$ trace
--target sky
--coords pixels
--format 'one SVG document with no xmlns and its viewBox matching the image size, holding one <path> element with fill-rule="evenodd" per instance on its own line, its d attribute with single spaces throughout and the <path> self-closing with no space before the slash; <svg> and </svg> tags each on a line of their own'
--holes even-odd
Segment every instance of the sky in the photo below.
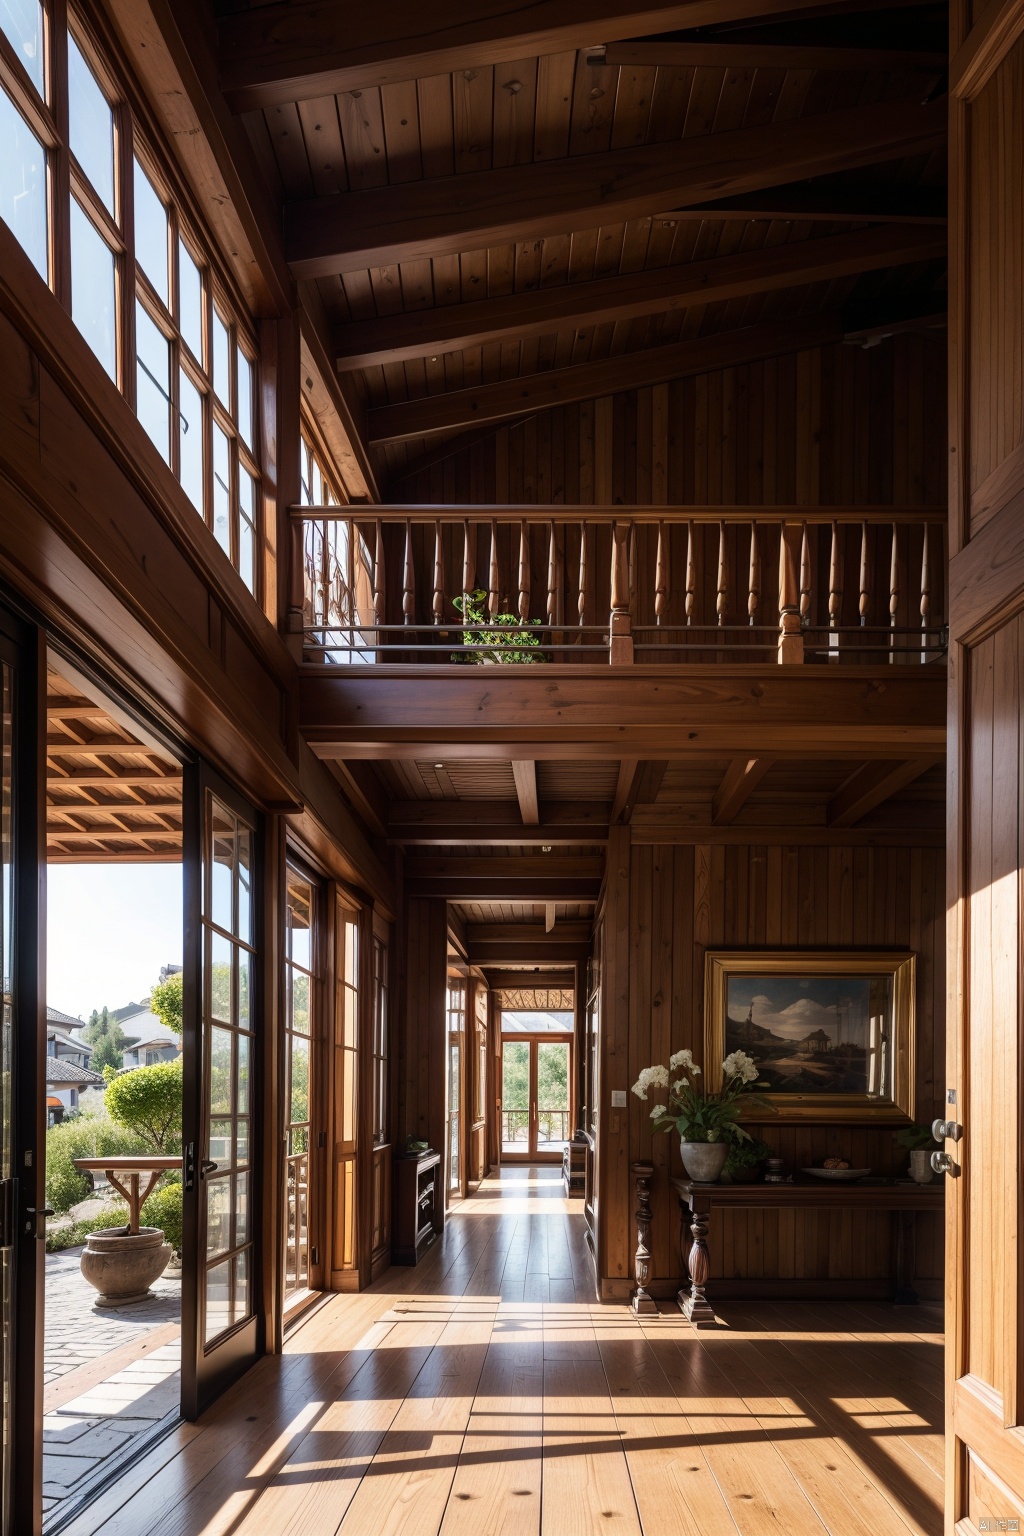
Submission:
<svg viewBox="0 0 1024 1536">
<path fill-rule="evenodd" d="M 182 867 L 179 863 L 147 865 L 50 865 L 47 870 L 47 1003 L 60 1011 L 87 1019 L 94 1008 L 115 1008 L 146 997 L 165 963 L 182 963 Z"/>
<path fill-rule="evenodd" d="M 744 1019 L 751 1004 L 755 1024 L 768 1028 L 784 1039 L 800 1039 L 822 1027 L 835 1041 L 838 1037 L 836 1004 L 840 1006 L 844 1040 L 866 1043 L 871 999 L 871 981 L 849 977 L 818 977 L 802 980 L 762 976 L 729 978 L 728 1012 L 731 1018 Z"/>
</svg>

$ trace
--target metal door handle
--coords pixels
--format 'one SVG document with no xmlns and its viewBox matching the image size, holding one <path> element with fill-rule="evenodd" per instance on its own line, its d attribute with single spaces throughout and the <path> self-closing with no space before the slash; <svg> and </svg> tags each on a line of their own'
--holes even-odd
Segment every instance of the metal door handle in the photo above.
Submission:
<svg viewBox="0 0 1024 1536">
<path fill-rule="evenodd" d="M 217 1170 L 218 1165 L 215 1161 L 211 1161 L 207 1159 L 203 1159 L 200 1164 L 200 1174 L 204 1178 L 207 1174 Z"/>
<path fill-rule="evenodd" d="M 959 1177 L 960 1167 L 953 1159 L 950 1154 L 944 1151 L 936 1151 L 931 1154 L 930 1165 L 934 1172 L 940 1174 L 948 1174 L 952 1177 Z"/>
<path fill-rule="evenodd" d="M 935 1141 L 941 1143 L 947 1138 L 959 1143 L 963 1135 L 963 1126 L 954 1121 L 944 1121 L 936 1118 L 932 1123 L 932 1134 Z"/>
<path fill-rule="evenodd" d="M 48 1207 L 40 1208 L 28 1207 L 25 1212 L 26 1217 L 25 1228 L 26 1235 L 33 1235 L 37 1238 L 45 1237 L 45 1223 L 47 1218 L 52 1217 L 55 1213 L 53 1209 Z"/>
</svg>

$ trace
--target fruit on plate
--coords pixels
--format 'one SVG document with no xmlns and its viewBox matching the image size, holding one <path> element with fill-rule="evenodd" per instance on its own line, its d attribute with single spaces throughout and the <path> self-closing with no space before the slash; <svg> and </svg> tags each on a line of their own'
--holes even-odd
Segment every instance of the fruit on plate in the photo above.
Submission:
<svg viewBox="0 0 1024 1536">
<path fill-rule="evenodd" d="M 850 1166 L 849 1162 L 839 1157 L 829 1157 L 824 1160 L 823 1167 L 830 1170 L 847 1170 Z"/>
</svg>

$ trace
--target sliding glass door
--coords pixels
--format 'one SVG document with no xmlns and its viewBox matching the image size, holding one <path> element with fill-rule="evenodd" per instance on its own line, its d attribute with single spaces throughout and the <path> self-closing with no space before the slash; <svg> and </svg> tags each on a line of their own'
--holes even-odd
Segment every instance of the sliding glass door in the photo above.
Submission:
<svg viewBox="0 0 1024 1536">
<path fill-rule="evenodd" d="M 185 771 L 185 877 L 186 883 L 184 1161 L 184 1272 L 182 1306 L 182 1400 L 185 1417 L 193 1418 L 257 1358 L 262 1346 L 256 1291 L 259 1279 L 254 1178 L 258 1141 L 254 1071 L 261 1014 L 258 981 L 258 911 L 259 826 L 256 811 L 204 764 Z"/>
</svg>

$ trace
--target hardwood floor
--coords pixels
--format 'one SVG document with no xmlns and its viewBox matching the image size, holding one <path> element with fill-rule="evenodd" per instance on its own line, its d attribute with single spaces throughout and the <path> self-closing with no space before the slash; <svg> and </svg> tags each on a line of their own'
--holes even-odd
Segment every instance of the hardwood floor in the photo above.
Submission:
<svg viewBox="0 0 1024 1536">
<path fill-rule="evenodd" d="M 942 1526 L 942 1339 L 937 1312 L 877 1305 L 729 1305 L 717 1330 L 695 1332 L 675 1309 L 639 1323 L 621 1306 L 596 1304 L 580 1202 L 562 1200 L 557 1169 L 509 1168 L 456 1208 L 441 1239 L 416 1269 L 393 1269 L 360 1296 L 332 1296 L 289 1335 L 283 1357 L 264 1360 L 196 1425 L 182 1425 L 73 1523 L 72 1536 L 448 1536 L 764 1536 L 887 1536 L 890 1532 L 937 1536 Z"/>
</svg>

